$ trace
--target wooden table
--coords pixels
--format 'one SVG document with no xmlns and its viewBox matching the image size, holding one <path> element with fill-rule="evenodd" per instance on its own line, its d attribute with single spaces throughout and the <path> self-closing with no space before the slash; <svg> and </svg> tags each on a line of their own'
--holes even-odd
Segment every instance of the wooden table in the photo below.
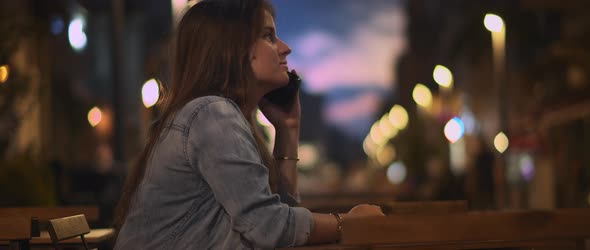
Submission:
<svg viewBox="0 0 590 250">
<path fill-rule="evenodd" d="M 306 250 L 327 249 L 331 250 L 342 249 L 379 249 L 383 250 L 436 249 L 448 250 L 453 249 L 506 249 L 581 250 L 586 249 L 586 239 L 590 239 L 590 209 L 559 209 L 550 211 L 467 212 L 463 213 L 435 214 L 411 214 L 393 215 L 382 217 L 351 219 L 344 221 L 342 239 L 340 244 L 323 245 L 292 248 Z"/>
</svg>

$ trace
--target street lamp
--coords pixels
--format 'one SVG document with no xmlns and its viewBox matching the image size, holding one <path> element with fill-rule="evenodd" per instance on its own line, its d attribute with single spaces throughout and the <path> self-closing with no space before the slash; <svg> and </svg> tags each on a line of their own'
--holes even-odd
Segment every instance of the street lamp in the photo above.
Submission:
<svg viewBox="0 0 590 250">
<path fill-rule="evenodd" d="M 500 16 L 489 13 L 484 17 L 484 26 L 490 31 L 492 40 L 493 64 L 493 77 L 495 85 L 497 89 L 499 131 L 507 131 L 506 111 L 507 106 L 506 101 L 507 95 L 505 94 L 506 82 L 505 72 L 506 68 L 505 60 L 506 32 L 506 24 Z M 496 201 L 498 206 L 501 207 L 505 199 L 505 177 L 504 173 L 506 165 L 506 160 L 503 154 L 508 148 L 508 141 L 507 136 L 503 133 L 499 133 L 494 140 L 494 145 L 501 154 L 499 156 L 499 165 L 496 165 L 497 171 L 495 183 L 496 183 Z"/>
<path fill-rule="evenodd" d="M 497 89 L 498 101 L 499 130 L 506 131 L 506 106 L 507 108 L 506 101 L 506 76 L 505 50 L 506 42 L 506 27 L 505 23 L 501 17 L 495 14 L 489 13 L 485 15 L 484 22 L 484 26 L 491 32 L 493 57 L 493 71 L 494 75 L 493 77 L 495 85 Z"/>
<path fill-rule="evenodd" d="M 505 63 L 505 40 L 506 26 L 503 20 L 500 16 L 493 14 L 486 14 L 484 21 L 484 25 L 491 33 L 492 39 L 494 67 L 494 72 L 496 76 L 500 75 L 500 76 L 504 73 Z"/>
<path fill-rule="evenodd" d="M 491 32 L 501 32 L 504 28 L 504 23 L 503 19 L 499 16 L 494 14 L 489 13 L 485 16 L 484 20 L 484 24 L 487 29 Z"/>
</svg>

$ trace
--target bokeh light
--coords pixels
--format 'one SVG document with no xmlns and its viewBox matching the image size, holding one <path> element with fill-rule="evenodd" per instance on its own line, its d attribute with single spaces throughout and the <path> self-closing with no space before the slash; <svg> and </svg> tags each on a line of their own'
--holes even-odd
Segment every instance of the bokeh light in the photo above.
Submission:
<svg viewBox="0 0 590 250">
<path fill-rule="evenodd" d="M 54 15 L 56 16 L 52 16 L 50 22 L 50 30 L 53 35 L 58 35 L 63 32 L 64 27 L 65 25 L 63 20 L 60 16 Z"/>
<path fill-rule="evenodd" d="M 382 135 L 388 138 L 392 138 L 396 136 L 398 132 L 398 129 L 395 127 L 394 126 L 389 119 L 388 116 L 384 116 L 378 121 L 378 125 L 382 133 Z"/>
<path fill-rule="evenodd" d="M 469 108 L 465 107 L 461 113 L 460 118 L 463 122 L 465 130 L 465 134 L 469 135 L 474 133 L 476 129 L 477 125 L 477 123 L 476 119 L 474 115 Z"/>
<path fill-rule="evenodd" d="M 501 153 L 505 152 L 509 145 L 509 141 L 507 136 L 502 132 L 501 132 L 497 134 L 494 139 L 494 145 L 497 151 Z"/>
<path fill-rule="evenodd" d="M 367 136 L 363 142 L 363 149 L 366 155 L 372 158 L 377 150 L 377 149 L 379 146 L 372 140 L 370 136 Z"/>
<path fill-rule="evenodd" d="M 432 102 L 432 94 L 430 90 L 424 85 L 420 83 L 417 83 L 415 87 L 412 94 L 414 101 L 420 106 L 425 108 L 429 108 L 431 106 Z"/>
<path fill-rule="evenodd" d="M 407 126 L 409 119 L 409 117 L 407 111 L 400 105 L 395 104 L 392 108 L 389 113 L 389 119 L 392 125 L 399 130 L 403 130 Z"/>
<path fill-rule="evenodd" d="M 101 110 L 97 107 L 93 107 L 89 112 L 87 116 L 89 122 L 92 127 L 95 127 L 101 122 L 102 118 L 102 114 Z"/>
<path fill-rule="evenodd" d="M 434 70 L 433 73 L 433 78 L 437 84 L 438 84 L 443 87 L 448 88 L 452 87 L 453 79 L 453 77 L 451 71 L 446 67 L 442 65 L 436 65 Z"/>
<path fill-rule="evenodd" d="M 381 145 L 385 143 L 389 138 L 385 137 L 381 131 L 380 127 L 379 127 L 378 123 L 375 123 L 371 128 L 370 132 L 370 136 L 373 142 L 374 142 L 379 145 Z"/>
<path fill-rule="evenodd" d="M 379 148 L 377 151 L 376 159 L 380 166 L 386 166 L 394 161 L 396 157 L 396 151 L 393 145 L 388 144 Z"/>
<path fill-rule="evenodd" d="M 68 39 L 71 46 L 76 52 L 80 51 L 84 49 L 87 43 L 87 37 L 85 31 L 84 32 L 85 26 L 85 22 L 84 18 L 80 16 L 76 16 L 70 23 L 68 27 Z"/>
<path fill-rule="evenodd" d="M 0 84 L 6 82 L 8 80 L 9 74 L 9 66 L 7 65 L 4 65 L 0 66 Z"/>
<path fill-rule="evenodd" d="M 142 99 L 143 103 L 146 108 L 149 108 L 156 104 L 159 98 L 159 86 L 156 80 L 152 78 L 145 82 L 142 88 Z"/>
<path fill-rule="evenodd" d="M 298 155 L 300 159 L 300 160 L 297 165 L 298 168 L 305 169 L 311 169 L 318 163 L 319 159 L 319 154 L 318 150 L 316 146 L 312 144 L 300 144 L 298 150 Z"/>
<path fill-rule="evenodd" d="M 527 154 L 522 157 L 521 157 L 519 165 L 521 174 L 523 178 L 527 181 L 531 181 L 534 176 L 535 171 L 535 167 L 533 159 L 530 155 Z"/>
<path fill-rule="evenodd" d="M 485 15 L 484 22 L 484 26 L 491 32 L 501 32 L 504 28 L 504 22 L 502 18 L 497 15 L 489 13 Z"/>
<path fill-rule="evenodd" d="M 390 183 L 397 185 L 397 184 L 401 184 L 405 179 L 407 174 L 407 170 L 405 165 L 401 162 L 394 162 L 388 167 L 387 172 L 387 177 Z"/>
<path fill-rule="evenodd" d="M 464 125 L 461 119 L 457 117 L 454 117 L 448 121 L 444 128 L 444 132 L 445 136 L 449 142 L 454 143 L 460 139 L 464 134 L 465 130 Z"/>
</svg>

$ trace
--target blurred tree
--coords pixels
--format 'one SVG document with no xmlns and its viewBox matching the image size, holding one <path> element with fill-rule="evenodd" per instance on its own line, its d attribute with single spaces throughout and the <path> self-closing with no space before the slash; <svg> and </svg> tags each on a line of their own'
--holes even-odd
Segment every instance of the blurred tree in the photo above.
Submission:
<svg viewBox="0 0 590 250">
<path fill-rule="evenodd" d="M 28 4 L 24 2 L 15 2 L 1 1 L 0 6 L 0 58 L 0 65 L 8 66 L 8 78 L 0 86 L 0 198 L 1 196 L 0 206 L 51 206 L 56 204 L 56 197 L 55 180 L 50 169 L 45 167 L 41 156 L 41 139 L 39 133 L 43 125 L 39 119 L 42 113 L 42 91 L 40 87 L 42 79 L 39 60 L 43 54 L 41 49 L 42 41 L 39 29 L 40 24 L 35 17 L 24 13 Z"/>
</svg>

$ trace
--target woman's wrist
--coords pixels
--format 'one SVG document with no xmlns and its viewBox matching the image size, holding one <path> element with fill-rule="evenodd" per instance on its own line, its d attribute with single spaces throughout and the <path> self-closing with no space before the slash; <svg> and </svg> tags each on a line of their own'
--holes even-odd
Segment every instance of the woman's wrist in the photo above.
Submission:
<svg viewBox="0 0 590 250">
<path fill-rule="evenodd" d="M 275 144 L 273 152 L 274 157 L 278 159 L 286 158 L 297 159 L 298 157 L 299 135 L 299 129 L 290 129 L 288 130 L 277 130 L 275 136 Z"/>
<path fill-rule="evenodd" d="M 275 160 L 282 161 L 299 161 L 300 159 L 295 156 L 296 157 L 286 156 L 276 156 L 275 154 Z"/>
<path fill-rule="evenodd" d="M 342 227 L 343 217 L 338 213 L 330 213 L 331 215 L 335 217 L 336 221 L 336 226 L 337 238 L 336 242 L 340 242 L 342 237 Z"/>
</svg>

